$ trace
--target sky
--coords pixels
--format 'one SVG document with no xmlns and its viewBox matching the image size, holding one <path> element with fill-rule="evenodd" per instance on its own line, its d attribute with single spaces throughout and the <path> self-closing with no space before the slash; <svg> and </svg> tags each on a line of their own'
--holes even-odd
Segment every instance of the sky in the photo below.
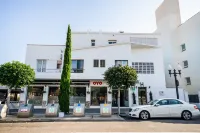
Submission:
<svg viewBox="0 0 200 133">
<path fill-rule="evenodd" d="M 126 32 L 145 33 L 150 33 L 156 30 L 155 11 L 159 5 L 164 1 L 162 0 L 0 0 L 0 64 L 14 60 L 25 62 L 26 48 L 27 44 L 56 44 L 60 45 L 65 44 L 65 40 L 67 29 L 68 24 L 70 24 L 72 31 L 86 31 L 89 29 L 92 31 L 111 31 L 115 32 L 122 31 Z M 200 11 L 200 0 L 179 0 L 180 5 L 181 17 L 182 23 Z"/>
</svg>

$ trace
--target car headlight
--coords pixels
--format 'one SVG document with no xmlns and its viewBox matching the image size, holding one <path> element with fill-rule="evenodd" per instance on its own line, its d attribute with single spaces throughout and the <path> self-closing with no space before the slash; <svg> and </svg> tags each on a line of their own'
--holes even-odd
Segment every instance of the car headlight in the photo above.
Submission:
<svg viewBox="0 0 200 133">
<path fill-rule="evenodd" d="M 133 112 L 135 112 L 139 110 L 139 108 L 135 108 L 137 109 L 133 109 Z"/>
</svg>

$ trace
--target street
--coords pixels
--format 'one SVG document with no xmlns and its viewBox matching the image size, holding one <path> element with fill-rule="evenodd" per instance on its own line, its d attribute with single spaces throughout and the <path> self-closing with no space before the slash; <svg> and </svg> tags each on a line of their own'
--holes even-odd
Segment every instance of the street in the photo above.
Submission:
<svg viewBox="0 0 200 133">
<path fill-rule="evenodd" d="M 130 119 L 125 121 L 119 122 L 44 122 L 24 123 L 0 123 L 0 133 L 17 133 L 15 132 L 24 133 L 56 133 L 77 132 L 134 132 L 138 131 L 142 132 L 200 132 L 200 120 L 198 119 L 193 120 L 189 121 L 186 121 L 178 119 L 152 119 L 147 121 L 143 121 L 136 119 Z"/>
</svg>

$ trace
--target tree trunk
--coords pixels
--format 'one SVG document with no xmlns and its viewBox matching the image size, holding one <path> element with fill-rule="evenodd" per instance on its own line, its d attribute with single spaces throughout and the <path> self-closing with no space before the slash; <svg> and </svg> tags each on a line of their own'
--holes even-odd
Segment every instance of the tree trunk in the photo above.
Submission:
<svg viewBox="0 0 200 133">
<path fill-rule="evenodd" d="M 10 96 L 11 88 L 8 88 L 8 92 L 6 100 L 7 112 L 6 110 L 7 114 L 9 114 L 9 108 L 10 100 Z"/>
<path fill-rule="evenodd" d="M 120 88 L 118 88 L 118 115 L 120 115 Z"/>
</svg>

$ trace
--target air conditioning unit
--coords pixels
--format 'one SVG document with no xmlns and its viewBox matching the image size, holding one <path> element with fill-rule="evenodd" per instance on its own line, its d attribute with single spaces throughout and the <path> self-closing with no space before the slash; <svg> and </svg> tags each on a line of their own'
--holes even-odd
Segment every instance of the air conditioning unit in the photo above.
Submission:
<svg viewBox="0 0 200 133">
<path fill-rule="evenodd" d="M 119 33 L 124 33 L 124 31 L 119 31 Z"/>
</svg>

